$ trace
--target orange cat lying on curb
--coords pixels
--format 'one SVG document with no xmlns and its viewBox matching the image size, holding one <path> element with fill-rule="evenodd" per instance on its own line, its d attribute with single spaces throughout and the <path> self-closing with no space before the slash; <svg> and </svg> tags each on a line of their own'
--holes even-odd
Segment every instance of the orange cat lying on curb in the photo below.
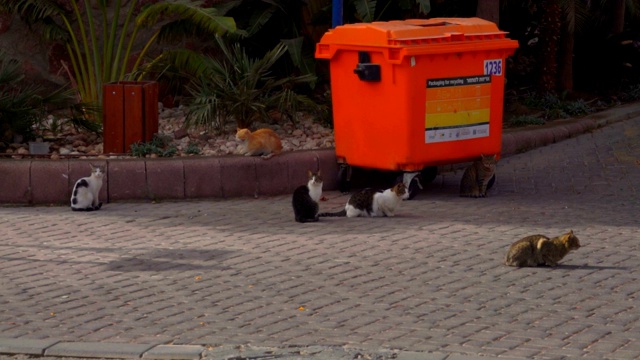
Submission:
<svg viewBox="0 0 640 360">
<path fill-rule="evenodd" d="M 273 130 L 265 128 L 259 129 L 253 132 L 246 128 L 242 129 L 238 128 L 236 135 L 236 140 L 240 141 L 239 153 L 248 156 L 261 156 L 266 159 L 278 154 L 282 151 L 282 146 L 280 138 Z"/>
</svg>

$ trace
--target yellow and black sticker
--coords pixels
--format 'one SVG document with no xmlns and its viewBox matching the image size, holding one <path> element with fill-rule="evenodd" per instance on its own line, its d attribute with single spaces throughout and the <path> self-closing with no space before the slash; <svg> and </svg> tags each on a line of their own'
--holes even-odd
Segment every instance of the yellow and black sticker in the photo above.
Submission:
<svg viewBox="0 0 640 360">
<path fill-rule="evenodd" d="M 433 79 L 428 79 L 426 85 L 425 143 L 431 143 L 462 140 L 489 136 L 489 128 L 491 100 L 491 75 L 479 75 L 475 76 Z"/>
</svg>

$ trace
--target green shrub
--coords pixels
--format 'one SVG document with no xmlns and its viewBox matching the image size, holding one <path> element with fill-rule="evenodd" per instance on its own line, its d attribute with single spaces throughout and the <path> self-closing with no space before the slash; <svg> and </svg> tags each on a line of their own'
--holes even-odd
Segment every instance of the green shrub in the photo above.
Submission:
<svg viewBox="0 0 640 360">
<path fill-rule="evenodd" d="M 64 44 L 71 61 L 69 75 L 73 74 L 78 93 L 84 103 L 100 104 L 102 97 L 102 84 L 125 79 L 127 70 L 132 64 L 132 58 L 136 59 L 132 71 L 136 71 L 153 43 L 157 41 L 168 41 L 185 36 L 212 36 L 236 31 L 236 25 L 233 18 L 222 16 L 216 8 L 202 8 L 201 3 L 186 0 L 142 2 L 138 0 L 126 1 L 98 1 L 94 2 L 74 0 L 59 1 L 7 0 L 0 0 L 0 9 L 5 13 L 16 14 L 33 29 L 42 32 L 44 39 Z M 135 50 L 133 46 L 138 41 L 144 43 L 141 52 L 133 56 Z M 155 31 L 149 36 L 144 33 L 145 28 Z"/>
<path fill-rule="evenodd" d="M 636 85 L 631 86 L 622 93 L 622 100 L 625 101 L 635 101 L 640 99 L 640 84 Z"/>
<path fill-rule="evenodd" d="M 59 111 L 63 109 L 73 110 L 74 97 L 72 91 L 63 89 L 51 92 L 40 86 L 25 83 L 20 63 L 16 60 L 7 58 L 5 53 L 0 52 L 0 141 L 13 142 L 15 135 L 21 136 L 25 142 L 41 135 L 47 115 L 51 111 Z"/>
<path fill-rule="evenodd" d="M 158 135 L 156 134 L 151 141 L 147 142 L 137 142 L 130 145 L 132 155 L 136 157 L 146 157 L 154 154 L 160 157 L 174 157 L 177 153 L 177 149 L 170 145 L 171 137 L 164 135 Z"/>
<path fill-rule="evenodd" d="M 283 42 L 279 44 L 260 59 L 250 58 L 242 47 L 237 43 L 229 47 L 221 38 L 216 37 L 222 56 L 203 58 L 203 74 L 187 89 L 190 93 L 189 110 L 186 120 L 186 126 L 203 126 L 209 129 L 222 130 L 228 122 L 235 121 L 238 128 L 247 128 L 256 120 L 270 120 L 269 111 L 276 110 L 284 118 L 295 122 L 298 110 L 314 110 L 318 107 L 310 98 L 295 91 L 296 86 L 312 83 L 316 78 L 312 75 L 293 75 L 281 78 L 275 78 L 271 72 L 272 66 L 286 53 L 287 47 Z"/>
<path fill-rule="evenodd" d="M 544 113 L 543 117 L 547 120 L 553 120 L 588 114 L 594 112 L 595 110 L 591 105 L 582 99 L 571 101 L 564 100 L 551 92 L 543 95 L 533 94 L 527 94 L 523 100 L 523 104 L 531 108 L 542 110 Z"/>
<path fill-rule="evenodd" d="M 185 150 L 185 153 L 189 155 L 197 155 L 201 153 L 201 151 L 197 143 L 193 142 L 190 142 Z"/>
<path fill-rule="evenodd" d="M 529 115 L 522 115 L 520 116 L 516 116 L 508 120 L 508 125 L 512 126 L 513 127 L 520 127 L 532 125 L 543 125 L 546 123 L 545 120 L 535 116 Z"/>
<path fill-rule="evenodd" d="M 563 107 L 564 112 L 570 116 L 576 116 L 588 114 L 594 111 L 592 107 L 586 102 L 582 99 L 578 99 L 577 101 L 564 102 Z"/>
</svg>

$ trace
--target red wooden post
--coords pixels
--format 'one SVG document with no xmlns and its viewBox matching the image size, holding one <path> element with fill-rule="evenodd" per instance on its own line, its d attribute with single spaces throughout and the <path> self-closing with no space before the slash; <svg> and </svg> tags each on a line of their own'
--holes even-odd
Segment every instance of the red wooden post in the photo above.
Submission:
<svg viewBox="0 0 640 360">
<path fill-rule="evenodd" d="M 124 110 L 124 106 L 123 87 L 117 84 L 112 83 L 103 85 L 103 153 L 124 153 L 124 122 L 123 118 Z"/>
<path fill-rule="evenodd" d="M 129 153 L 131 144 L 138 142 L 147 142 L 152 140 L 154 134 L 158 132 L 158 82 L 147 82 L 122 81 L 103 84 L 103 153 Z"/>
<path fill-rule="evenodd" d="M 145 99 L 144 104 L 144 111 L 145 115 L 144 120 L 144 141 L 152 141 L 154 134 L 158 133 L 159 129 L 158 98 L 159 94 L 159 86 L 157 82 L 149 82 L 143 85 Z"/>
</svg>

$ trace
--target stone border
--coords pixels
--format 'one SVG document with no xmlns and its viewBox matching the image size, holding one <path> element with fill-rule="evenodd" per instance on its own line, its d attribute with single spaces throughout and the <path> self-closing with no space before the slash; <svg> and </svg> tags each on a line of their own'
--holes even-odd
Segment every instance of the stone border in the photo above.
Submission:
<svg viewBox="0 0 640 360">
<path fill-rule="evenodd" d="M 69 205 L 73 185 L 77 179 L 88 175 L 90 162 L 106 165 L 107 175 L 100 196 L 103 202 L 132 201 L 177 200 L 204 198 L 230 198 L 248 196 L 254 197 L 289 194 L 297 187 L 307 182 L 307 173 L 301 169 L 322 170 L 325 190 L 335 190 L 338 186 L 337 174 L 339 166 L 333 149 L 318 150 L 287 152 L 267 160 L 257 157 L 226 156 L 218 157 L 186 157 L 162 159 L 102 159 L 84 160 L 76 159 L 50 160 L 26 159 L 22 160 L 6 159 L 0 160 L 0 204 L 17 205 Z M 617 107 L 577 119 L 557 120 L 546 126 L 505 130 L 503 134 L 501 156 L 506 157 L 563 140 L 616 122 L 640 116 L 640 102 Z M 453 164 L 440 167 L 441 172 L 459 169 L 466 164 Z"/>
<path fill-rule="evenodd" d="M 158 359 L 200 359 L 207 349 L 203 346 L 191 345 L 134 344 L 120 343 L 76 342 L 63 342 L 55 340 L 20 339 L 0 338 L 0 354 L 22 354 L 38 356 L 72 357 L 85 358 L 135 358 Z"/>
<path fill-rule="evenodd" d="M 21 354 L 42 357 L 105 358 L 130 359 L 187 360 L 214 359 L 218 360 L 274 358 L 293 359 L 305 358 L 323 360 L 366 358 L 378 358 L 402 360 L 442 360 L 450 358 L 449 354 L 436 352 L 417 352 L 387 349 L 359 348 L 348 346 L 288 346 L 284 348 L 258 347 L 249 344 L 243 345 L 223 345 L 219 346 L 147 344 L 84 342 L 66 342 L 54 340 L 22 339 L 0 338 L 0 354 L 16 355 Z"/>
<path fill-rule="evenodd" d="M 104 203 L 127 200 L 178 200 L 200 198 L 229 198 L 247 196 L 257 197 L 292 193 L 295 188 L 307 182 L 307 172 L 299 169 L 322 170 L 326 189 L 337 189 L 337 176 L 338 166 L 333 149 L 326 150 L 290 152 L 265 160 L 259 157 L 228 156 L 222 157 L 188 157 L 161 159 L 66 159 L 54 161 L 33 159 L 17 160 L 10 159 L 0 160 L 0 204 L 29 205 L 43 204 L 50 205 L 69 205 L 72 190 L 76 180 L 89 174 L 89 163 L 106 165 L 107 174 L 99 197 Z"/>
</svg>

